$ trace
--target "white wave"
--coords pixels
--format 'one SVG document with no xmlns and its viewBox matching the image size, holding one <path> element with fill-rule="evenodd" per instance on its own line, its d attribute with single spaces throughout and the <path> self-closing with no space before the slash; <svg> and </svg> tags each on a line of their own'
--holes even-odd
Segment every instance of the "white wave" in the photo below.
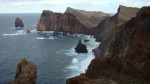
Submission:
<svg viewBox="0 0 150 84">
<path fill-rule="evenodd" d="M 75 63 L 73 64 L 78 63 L 78 59 L 77 58 L 73 58 L 72 61 L 72 63 Z"/>
<path fill-rule="evenodd" d="M 56 39 L 54 37 L 50 37 L 46 38 L 42 37 L 37 37 L 37 39 Z"/>
<path fill-rule="evenodd" d="M 19 30 L 15 33 L 11 34 L 3 34 L 3 36 L 12 36 L 19 35 L 23 35 L 27 33 L 23 30 Z"/>
<path fill-rule="evenodd" d="M 31 33 L 36 33 L 37 32 L 35 28 L 34 30 L 31 30 Z"/>
<path fill-rule="evenodd" d="M 86 73 L 84 72 L 88 69 L 87 68 L 89 65 L 92 59 L 94 59 L 94 55 L 92 51 L 92 49 L 96 48 L 97 46 L 98 48 L 99 42 L 95 42 L 95 39 L 91 36 L 90 35 L 78 34 L 74 35 L 76 34 L 72 35 L 75 36 L 77 35 L 80 39 L 81 38 L 82 41 L 86 39 L 90 41 L 88 42 L 84 42 L 84 44 L 86 44 L 88 51 L 88 53 L 76 53 L 73 47 L 71 50 L 66 50 L 60 51 L 62 55 L 62 53 L 63 53 L 67 55 L 72 57 L 72 61 L 71 64 L 66 67 L 67 70 L 71 70 L 71 72 L 68 76 L 68 77 L 72 77 L 78 75 L 82 73 Z"/>
</svg>

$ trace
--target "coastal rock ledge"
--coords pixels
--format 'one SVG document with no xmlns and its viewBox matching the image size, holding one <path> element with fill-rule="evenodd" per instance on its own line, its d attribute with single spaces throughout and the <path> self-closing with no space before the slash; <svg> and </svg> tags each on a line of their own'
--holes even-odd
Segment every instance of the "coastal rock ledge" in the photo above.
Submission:
<svg viewBox="0 0 150 84">
<path fill-rule="evenodd" d="M 8 84 L 36 84 L 37 70 L 36 64 L 35 66 L 32 62 L 27 61 L 25 58 L 23 59 L 18 63 L 17 68 L 15 79 L 11 82 Z"/>
</svg>

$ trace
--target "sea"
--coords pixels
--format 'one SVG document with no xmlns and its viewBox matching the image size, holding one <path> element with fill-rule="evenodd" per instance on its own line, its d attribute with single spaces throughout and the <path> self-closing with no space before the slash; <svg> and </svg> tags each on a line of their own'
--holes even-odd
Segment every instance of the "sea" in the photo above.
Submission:
<svg viewBox="0 0 150 84">
<path fill-rule="evenodd" d="M 94 54 L 92 53 L 92 49 L 98 47 L 99 43 L 94 41 L 96 40 L 91 35 L 77 34 L 71 34 L 73 35 L 68 34 L 67 36 L 62 36 L 61 32 L 57 37 L 53 37 L 52 33 L 54 32 L 52 31 L 48 31 L 40 32 L 36 31 L 36 27 L 40 18 L 41 13 L 10 13 L 4 14 L 6 13 L 1 13 L 0 16 L 0 84 L 9 84 L 7 83 L 13 80 L 14 80 L 16 72 L 17 64 L 24 58 L 25 58 L 33 63 L 37 66 L 37 75 L 36 84 L 65 84 L 67 78 L 75 76 L 85 72 L 92 59 L 94 58 Z M 74 49 L 81 38 L 82 42 L 87 45 L 88 53 L 76 53 Z M 24 28 L 15 28 L 15 20 L 17 17 L 21 18 L 25 26 Z M 31 33 L 26 33 L 27 28 L 31 30 Z M 89 42 L 84 42 L 84 39 L 85 40 L 89 40 Z"/>
</svg>

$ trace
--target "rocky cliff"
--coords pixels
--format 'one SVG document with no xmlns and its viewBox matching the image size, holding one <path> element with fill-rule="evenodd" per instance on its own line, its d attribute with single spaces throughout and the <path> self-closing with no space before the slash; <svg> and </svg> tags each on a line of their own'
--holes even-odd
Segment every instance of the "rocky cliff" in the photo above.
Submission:
<svg viewBox="0 0 150 84">
<path fill-rule="evenodd" d="M 65 12 L 66 13 L 70 13 L 74 15 L 80 22 L 88 28 L 92 28 L 97 26 L 99 23 L 101 21 L 107 17 L 112 15 L 111 14 L 103 13 L 103 12 L 89 11 L 75 9 L 68 7 Z"/>
<path fill-rule="evenodd" d="M 30 62 L 25 59 L 21 59 L 23 60 L 19 62 L 17 66 L 16 76 L 15 77 L 14 81 L 13 81 L 8 84 L 36 84 L 37 70 L 36 64 L 35 66 L 34 64 Z"/>
<path fill-rule="evenodd" d="M 97 40 L 98 41 L 102 41 L 102 39 L 105 40 L 105 38 L 108 38 L 112 32 L 115 27 L 119 26 L 129 20 L 133 17 L 135 17 L 137 12 L 139 11 L 139 8 L 127 7 L 121 5 L 120 4 L 117 12 L 114 16 L 110 17 L 108 17 L 100 22 L 96 28 L 94 32 L 95 32 L 95 36 Z"/>
<path fill-rule="evenodd" d="M 65 13 L 61 14 L 62 13 L 55 13 L 51 11 L 47 10 L 44 10 L 41 15 L 40 19 L 37 26 L 37 31 L 52 31 L 57 29 L 60 33 L 61 30 L 61 32 L 70 33 L 76 33 L 89 34 L 93 34 L 93 30 L 92 28 L 98 25 L 99 22 L 109 16 L 111 15 L 109 14 L 108 14 L 100 12 L 93 12 L 81 10 L 73 9 L 68 7 Z"/>
<path fill-rule="evenodd" d="M 77 19 L 76 18 L 73 14 L 67 13 L 62 14 L 60 13 L 55 13 L 51 11 L 47 10 L 44 10 L 41 15 L 40 19 L 37 26 L 37 31 L 52 31 L 57 29 L 60 33 L 61 30 L 61 32 L 74 33 L 86 33 L 84 34 L 88 33 L 89 29 L 90 28 L 87 28 Z"/>
<path fill-rule="evenodd" d="M 88 78 L 87 83 L 85 79 L 85 81 L 78 77 L 68 79 L 67 82 L 69 81 L 69 83 L 67 84 L 74 84 L 70 81 L 83 81 L 78 84 L 83 84 L 83 82 L 84 81 L 84 83 L 85 84 L 95 83 L 99 84 L 103 79 L 106 80 L 112 80 L 116 82 L 114 83 L 117 84 L 149 84 L 150 76 L 150 67 L 149 69 L 150 63 L 150 17 L 150 5 L 149 7 L 145 7 L 141 8 L 134 18 L 115 28 L 114 29 L 110 38 L 105 38 L 108 40 L 110 40 L 107 45 L 105 43 L 101 43 L 103 44 L 99 47 L 102 49 L 103 57 L 104 58 L 97 58 L 93 59 L 88 68 L 84 76 L 83 78 Z M 113 82 L 109 82 L 111 83 L 107 83 L 108 84 L 114 84 Z M 102 84 L 106 84 L 106 83 L 102 83 Z M 106 47 L 108 48 L 103 48 Z M 91 80 L 88 79 L 90 78 Z"/>
</svg>

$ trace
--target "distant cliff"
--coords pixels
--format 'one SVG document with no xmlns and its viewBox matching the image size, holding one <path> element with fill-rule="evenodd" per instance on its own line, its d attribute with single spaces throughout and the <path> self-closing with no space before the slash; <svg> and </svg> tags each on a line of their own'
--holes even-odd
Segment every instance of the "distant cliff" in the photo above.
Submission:
<svg viewBox="0 0 150 84">
<path fill-rule="evenodd" d="M 104 13 L 99 11 L 100 12 L 92 11 L 88 11 L 75 9 L 68 7 L 65 12 L 66 13 L 70 13 L 74 15 L 80 22 L 88 28 L 92 28 L 97 26 L 100 22 L 101 21 L 107 17 L 111 16 L 111 14 Z"/>
<path fill-rule="evenodd" d="M 90 12 L 82 10 L 73 9 L 68 7 L 65 13 L 61 14 L 62 13 L 55 13 L 51 11 L 47 10 L 44 10 L 41 15 L 40 19 L 37 26 L 37 31 L 52 31 L 56 29 L 56 27 L 58 31 L 70 33 L 77 33 L 88 34 L 92 34 L 92 28 L 98 25 L 99 22 L 109 16 L 111 15 L 100 12 Z"/>
<path fill-rule="evenodd" d="M 114 16 L 110 17 L 108 17 L 100 22 L 96 28 L 94 32 L 95 36 L 97 41 L 102 41 L 102 39 L 105 40 L 105 38 L 108 38 L 112 32 L 115 27 L 119 26 L 129 20 L 133 17 L 135 17 L 137 12 L 139 11 L 139 8 L 127 7 L 120 5 L 117 12 Z"/>
<path fill-rule="evenodd" d="M 150 6 L 146 7 L 144 7 L 139 10 L 135 17 L 128 21 L 123 24 L 122 24 L 123 19 L 118 19 L 122 22 L 119 23 L 123 25 L 121 25 L 114 28 L 112 34 L 109 38 L 106 38 L 107 42 L 109 40 L 108 44 L 102 43 L 100 47 L 101 50 L 102 48 L 103 57 L 101 58 L 97 58 L 93 59 L 88 68 L 85 74 L 83 74 L 80 76 L 75 77 L 67 80 L 67 84 L 73 84 L 73 82 L 78 82 L 75 84 L 91 84 L 89 83 L 105 84 L 149 84 L 148 82 L 150 79 L 150 32 Z M 111 81 L 110 83 L 106 83 L 107 81 Z"/>
<path fill-rule="evenodd" d="M 62 14 L 60 13 L 55 13 L 51 11 L 47 10 L 44 10 L 41 15 L 40 19 L 37 26 L 37 31 L 52 31 L 56 29 L 56 27 L 58 31 L 72 33 L 88 33 L 88 28 L 86 28 L 82 23 L 81 24 L 77 18 L 76 20 L 76 18 L 73 14 L 67 13 Z"/>
</svg>

